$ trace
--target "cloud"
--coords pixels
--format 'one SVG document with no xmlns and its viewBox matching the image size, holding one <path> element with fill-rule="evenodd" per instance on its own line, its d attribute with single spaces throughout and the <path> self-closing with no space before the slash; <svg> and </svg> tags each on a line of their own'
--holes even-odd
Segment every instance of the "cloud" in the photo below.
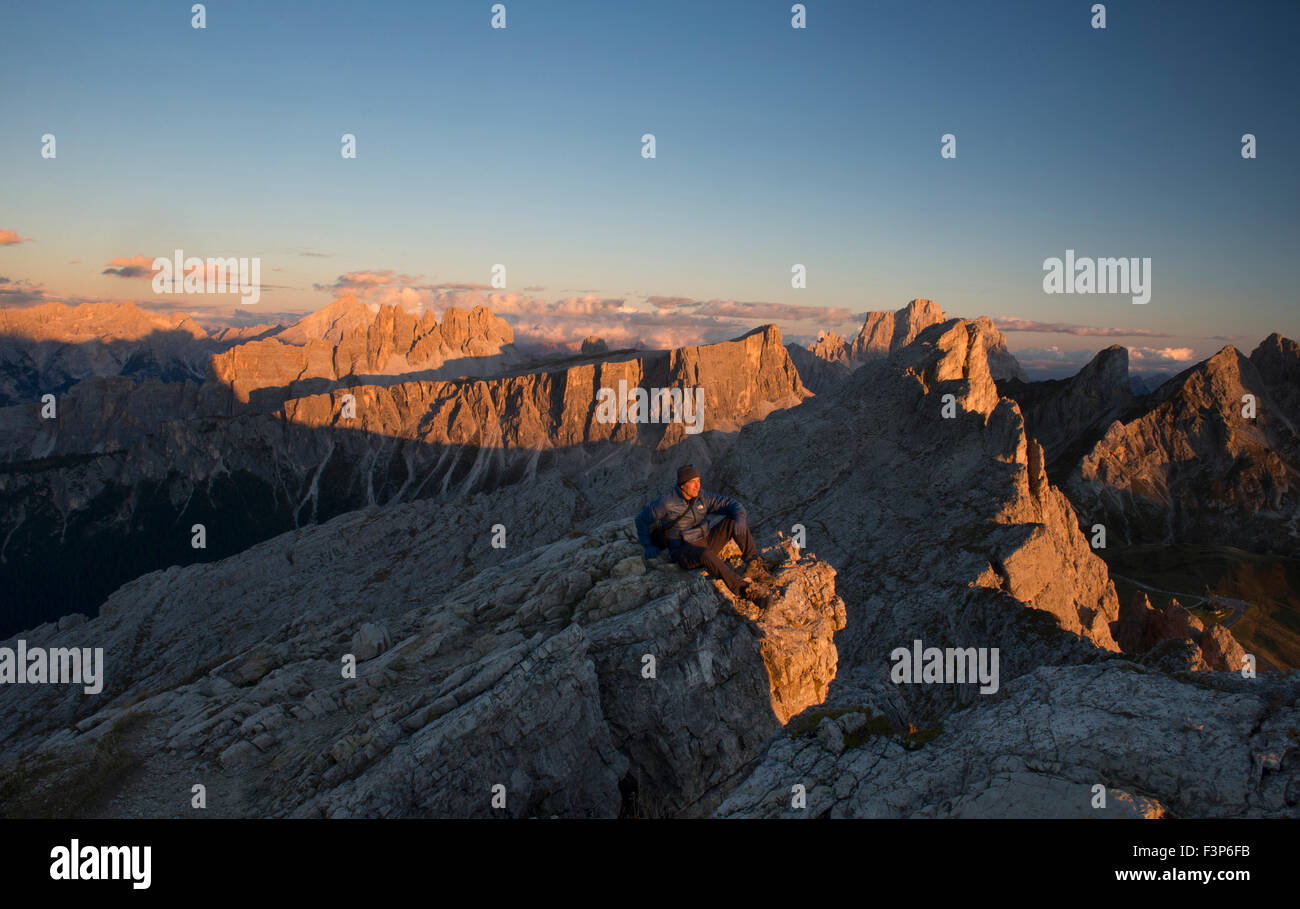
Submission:
<svg viewBox="0 0 1300 909">
<path fill-rule="evenodd" d="M 186 277 L 202 270 L 203 283 L 210 289 L 220 285 L 223 275 L 228 292 L 234 293 L 240 277 L 238 267 L 233 271 L 225 271 L 227 257 L 213 257 L 209 259 L 186 256 L 186 261 L 192 258 L 202 259 L 203 265 L 186 267 L 183 272 Z M 155 273 L 153 266 L 154 258 L 143 255 L 117 257 L 110 261 L 101 273 L 129 279 L 142 278 L 152 278 Z M 259 282 L 260 291 L 287 289 L 295 289 L 285 285 L 277 285 Z M 185 292 L 179 287 L 171 293 L 181 294 Z"/>
<path fill-rule="evenodd" d="M 42 286 L 33 284 L 26 280 L 12 280 L 4 276 L 0 276 L 0 306 L 20 306 L 35 305 L 49 301 Z"/>
<path fill-rule="evenodd" d="M 646 298 L 646 302 L 660 309 L 671 309 L 678 306 L 693 305 L 698 302 L 688 297 L 675 297 L 651 296 Z"/>
<path fill-rule="evenodd" d="M 1180 348 L 1167 347 L 1163 348 L 1137 347 L 1131 347 L 1129 350 L 1130 362 L 1140 364 L 1145 368 L 1150 368 L 1184 363 L 1191 360 L 1195 357 L 1195 351 L 1191 348 L 1184 347 Z"/>
<path fill-rule="evenodd" d="M 1052 323 L 1009 317 L 999 317 L 994 319 L 995 326 L 1002 332 L 1040 332 L 1069 334 L 1077 336 L 1098 337 L 1169 337 L 1167 333 L 1141 329 L 1127 329 L 1089 326 L 1065 323 Z"/>
<path fill-rule="evenodd" d="M 1053 345 L 1045 348 L 1028 348 L 1011 351 L 1032 381 L 1070 377 L 1095 356 L 1097 352 L 1087 349 L 1064 349 Z M 1156 347 L 1128 347 L 1131 373 L 1146 373 L 1172 369 L 1177 370 L 1197 356 L 1192 348 Z"/>
<path fill-rule="evenodd" d="M 324 258 L 329 258 L 334 257 L 334 254 L 329 254 L 317 252 L 309 250 L 299 250 L 296 255 L 303 257 Z"/>
<path fill-rule="evenodd" d="M 152 264 L 155 258 L 142 255 L 136 255 L 128 257 L 118 257 L 109 262 L 101 274 L 118 276 L 124 278 L 151 278 L 153 274 Z"/>
<path fill-rule="evenodd" d="M 388 270 L 364 270 L 341 274 L 333 284 L 313 284 L 316 290 L 329 292 L 336 297 L 351 294 L 368 303 L 386 305 L 396 305 L 415 314 L 420 314 L 426 309 L 435 308 L 434 301 L 439 287 L 470 288 L 485 287 L 485 285 L 432 285 L 419 283 L 419 276 L 413 276 Z"/>
<path fill-rule="evenodd" d="M 169 314 L 183 312 L 191 315 L 200 326 L 209 331 L 229 327 L 244 327 L 261 324 L 274 324 L 289 325 L 301 318 L 305 313 L 301 311 L 269 311 L 259 306 L 248 306 L 218 302 L 209 302 L 204 298 L 193 295 L 183 301 L 170 302 L 151 299 L 133 301 L 142 309 Z"/>
<path fill-rule="evenodd" d="M 686 297 L 652 296 L 645 298 L 651 309 L 630 303 L 628 297 L 608 297 L 585 291 L 550 300 L 536 296 L 530 289 L 506 291 L 471 282 L 426 283 L 420 276 L 373 268 L 342 274 L 332 283 L 314 285 L 315 289 L 337 296 L 352 294 L 365 303 L 397 305 L 417 316 L 431 310 L 439 319 L 450 306 L 468 310 L 483 305 L 511 324 L 519 347 L 540 351 L 576 351 L 586 336 L 601 336 L 612 348 L 643 347 L 659 349 L 699 345 L 734 338 L 764 323 L 810 321 L 835 323 L 853 318 L 842 308 L 728 300 L 699 301 Z"/>
<path fill-rule="evenodd" d="M 25 238 L 20 236 L 15 230 L 7 229 L 0 229 L 0 246 L 16 245 L 25 242 L 29 242 L 32 238 Z"/>
<path fill-rule="evenodd" d="M 410 276 L 402 274 L 396 276 L 392 270 L 378 272 L 362 271 L 347 273 L 341 276 L 335 285 L 347 288 L 362 288 L 370 286 L 409 283 L 416 280 Z"/>
<path fill-rule="evenodd" d="M 487 295 L 484 304 L 500 315 L 591 316 L 633 312 L 622 298 L 603 298 L 596 295 L 586 295 L 579 297 L 570 297 L 552 301 L 546 301 L 513 293 L 494 293 Z"/>
<path fill-rule="evenodd" d="M 1094 352 L 1086 349 L 1074 350 L 1064 349 L 1054 345 L 1042 348 L 1028 348 L 1011 351 L 1021 365 L 1030 381 L 1038 381 L 1071 377 L 1094 356 Z"/>
<path fill-rule="evenodd" d="M 765 302 L 748 302 L 715 299 L 695 305 L 697 314 L 769 322 L 782 320 L 795 321 L 843 322 L 853 320 L 854 316 L 848 309 L 840 307 L 811 306 Z"/>
</svg>

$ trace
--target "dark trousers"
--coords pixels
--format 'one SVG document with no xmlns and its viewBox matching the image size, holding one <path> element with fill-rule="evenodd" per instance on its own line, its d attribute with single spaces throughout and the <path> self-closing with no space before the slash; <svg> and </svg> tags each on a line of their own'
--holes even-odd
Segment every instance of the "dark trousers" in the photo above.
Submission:
<svg viewBox="0 0 1300 909">
<path fill-rule="evenodd" d="M 758 557 L 757 549 L 747 525 L 738 530 L 733 519 L 725 518 L 708 529 L 704 547 L 684 543 L 672 558 L 684 569 L 706 568 L 709 573 L 722 579 L 734 596 L 740 593 L 741 579 L 736 573 L 718 554 L 725 546 L 728 541 L 734 539 L 741 550 L 743 559 L 747 562 Z"/>
</svg>

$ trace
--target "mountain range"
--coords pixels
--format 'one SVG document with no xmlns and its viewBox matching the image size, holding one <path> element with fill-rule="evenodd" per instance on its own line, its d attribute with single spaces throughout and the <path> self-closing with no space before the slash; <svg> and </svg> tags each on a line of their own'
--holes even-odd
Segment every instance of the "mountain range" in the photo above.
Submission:
<svg viewBox="0 0 1300 909">
<path fill-rule="evenodd" d="M 203 780 L 214 816 L 1197 816 L 1298 815 L 1300 681 L 1275 647 L 1254 678 L 1240 673 L 1246 651 L 1225 620 L 1112 576 L 1115 553 L 1209 541 L 1272 557 L 1294 552 L 1299 358 L 1295 342 L 1273 334 L 1246 358 L 1230 347 L 1144 394 L 1132 390 L 1124 348 L 1105 349 L 1073 379 L 1030 384 L 990 319 L 949 318 L 931 301 L 915 300 L 896 313 L 869 313 L 853 342 L 825 333 L 810 348 L 787 344 L 770 324 L 728 342 L 664 351 L 609 351 L 593 337 L 577 355 L 535 361 L 514 348 L 509 325 L 485 309 L 421 317 L 344 298 L 296 323 L 214 337 L 181 318 L 153 324 L 130 309 L 52 310 L 30 340 L 15 320 L 2 349 L 8 405 L 0 409 L 0 579 L 13 593 L 1 646 L 103 647 L 108 671 L 102 694 L 49 685 L 10 692 L 0 719 L 6 745 L 0 803 L 6 816 L 186 816 L 193 782 Z M 630 518 L 689 461 L 708 489 L 741 498 L 772 569 L 774 598 L 763 610 L 701 573 L 643 559 Z M 702 387 L 705 430 L 692 435 L 679 423 L 602 423 L 594 417 L 598 389 Z M 898 684 L 890 655 L 913 646 L 997 650 L 999 684 Z M 1279 608 L 1256 633 L 1283 632 L 1294 616 Z M 41 416 L 45 389 L 56 396 L 57 417 Z M 207 548 L 193 549 L 194 524 L 203 524 Z"/>
</svg>

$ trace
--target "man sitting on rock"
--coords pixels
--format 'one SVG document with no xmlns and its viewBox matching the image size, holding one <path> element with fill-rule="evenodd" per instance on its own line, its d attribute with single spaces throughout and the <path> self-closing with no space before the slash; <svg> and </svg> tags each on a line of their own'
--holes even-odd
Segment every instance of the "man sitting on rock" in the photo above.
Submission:
<svg viewBox="0 0 1300 909">
<path fill-rule="evenodd" d="M 666 548 L 670 558 L 684 569 L 705 568 L 710 574 L 721 578 L 734 595 L 749 599 L 760 606 L 767 606 L 770 594 L 750 579 L 768 575 L 767 566 L 760 556 L 748 527 L 745 508 L 741 503 L 728 497 L 701 491 L 700 475 L 692 465 L 686 465 L 677 470 L 677 487 L 648 504 L 634 519 L 647 562 L 658 558 L 662 549 Z M 729 540 L 735 540 L 747 565 L 745 578 L 741 578 L 719 555 Z M 724 514 L 724 518 L 710 528 L 706 518 L 713 514 Z"/>
</svg>

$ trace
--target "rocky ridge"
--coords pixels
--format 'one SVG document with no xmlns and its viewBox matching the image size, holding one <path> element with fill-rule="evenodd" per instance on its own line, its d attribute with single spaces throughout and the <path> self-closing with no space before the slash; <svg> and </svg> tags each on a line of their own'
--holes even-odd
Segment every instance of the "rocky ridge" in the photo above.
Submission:
<svg viewBox="0 0 1300 909">
<path fill-rule="evenodd" d="M 85 704 L 74 691 L 31 699 L 0 717 L 12 742 L 17 728 L 58 729 L 10 770 L 25 780 L 21 796 L 5 805 L 7 816 L 79 788 L 71 778 L 104 760 L 105 738 L 137 755 L 130 781 L 111 804 L 87 792 L 78 812 L 180 815 L 189 795 L 177 780 L 204 780 L 214 816 L 610 816 L 639 812 L 701 814 L 716 806 L 732 774 L 753 760 L 785 719 L 821 698 L 837 666 L 832 634 L 844 624 L 844 605 L 834 594 L 834 569 L 791 548 L 774 550 L 776 599 L 765 612 L 732 597 L 721 584 L 660 561 L 647 571 L 629 521 L 573 533 L 485 570 L 433 601 L 425 596 L 421 581 L 430 556 L 412 545 L 431 509 L 424 503 L 381 514 L 373 509 L 295 534 L 256 546 L 236 559 L 153 574 L 123 587 L 106 603 L 98 619 L 63 630 L 35 629 L 29 637 L 54 645 L 93 638 L 116 668 L 100 709 L 83 717 Z M 338 560 L 338 534 L 379 521 L 388 537 L 413 549 L 378 572 L 367 558 Z M 180 589 L 196 582 L 211 587 L 204 623 L 196 627 Z M 510 794 L 504 811 L 493 811 L 489 800 L 497 783 Z M 343 677 L 343 654 L 357 659 L 356 678 Z M 361 600 L 374 604 L 362 614 L 350 611 Z M 375 600 L 376 587 L 398 595 Z M 286 555 L 297 569 L 285 574 Z"/>
<path fill-rule="evenodd" d="M 489 375 L 518 365 L 526 359 L 513 347 L 513 332 L 506 322 L 481 305 L 470 311 L 449 307 L 440 323 L 430 310 L 418 318 L 397 306 L 379 306 L 374 310 L 349 295 L 296 322 L 273 337 L 239 345 L 209 359 L 207 383 L 229 390 L 232 412 L 270 412 L 290 399 L 330 390 L 342 384 L 390 384 L 397 381 Z"/>
<path fill-rule="evenodd" d="M 1247 358 L 1230 345 L 1162 385 L 1154 394 L 1142 400 L 1141 414 L 1110 423 L 1104 434 L 1071 471 L 1066 485 L 1085 522 L 1103 522 L 1114 537 L 1132 543 L 1220 543 L 1224 541 L 1253 552 L 1291 554 L 1300 539 L 1300 392 L 1296 392 L 1300 363 L 1300 349 L 1295 342 L 1272 334 Z M 1254 399 L 1252 416 L 1247 396 Z"/>
</svg>

